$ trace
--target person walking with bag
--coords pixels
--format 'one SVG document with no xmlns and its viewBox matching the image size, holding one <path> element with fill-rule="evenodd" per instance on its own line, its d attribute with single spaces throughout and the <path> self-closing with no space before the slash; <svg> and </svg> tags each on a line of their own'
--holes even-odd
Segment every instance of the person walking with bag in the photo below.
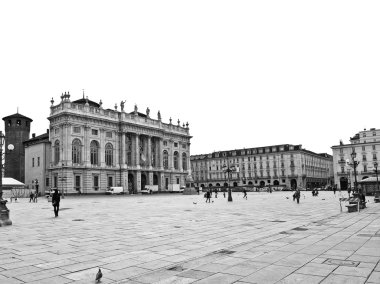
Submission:
<svg viewBox="0 0 380 284">
<path fill-rule="evenodd" d="M 59 207 L 60 202 L 60 198 L 61 194 L 58 191 L 58 189 L 55 189 L 55 192 L 53 193 L 52 200 L 52 204 L 54 208 L 55 217 L 58 217 Z"/>
</svg>

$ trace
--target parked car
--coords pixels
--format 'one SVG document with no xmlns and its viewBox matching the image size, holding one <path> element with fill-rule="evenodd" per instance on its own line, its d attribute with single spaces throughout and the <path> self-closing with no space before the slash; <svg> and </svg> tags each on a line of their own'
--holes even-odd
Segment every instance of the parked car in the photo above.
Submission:
<svg viewBox="0 0 380 284">
<path fill-rule="evenodd" d="M 111 187 L 107 189 L 105 193 L 108 194 L 112 195 L 115 194 L 121 194 L 125 193 L 123 191 L 123 187 Z"/>
<path fill-rule="evenodd" d="M 158 192 L 158 185 L 145 185 L 144 189 L 141 190 L 141 193 L 144 194 L 151 194 L 155 192 Z"/>
</svg>

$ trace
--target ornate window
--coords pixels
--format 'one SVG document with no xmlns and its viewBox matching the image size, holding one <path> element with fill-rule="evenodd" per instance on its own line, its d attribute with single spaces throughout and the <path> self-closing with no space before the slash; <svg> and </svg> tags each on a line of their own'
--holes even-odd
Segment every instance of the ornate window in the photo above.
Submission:
<svg viewBox="0 0 380 284">
<path fill-rule="evenodd" d="M 81 143 L 79 139 L 74 139 L 72 143 L 72 160 L 73 164 L 80 164 L 81 162 Z"/>
<path fill-rule="evenodd" d="M 187 157 L 186 153 L 183 153 L 182 156 L 182 167 L 185 172 L 187 169 Z"/>
<path fill-rule="evenodd" d="M 175 153 L 174 151 L 173 163 L 174 165 L 174 169 L 178 170 L 179 168 L 179 157 L 178 157 L 179 155 L 177 151 Z"/>
<path fill-rule="evenodd" d="M 164 169 L 168 169 L 169 168 L 168 161 L 168 153 L 165 149 L 163 152 L 163 165 Z"/>
<path fill-rule="evenodd" d="M 113 147 L 111 143 L 107 143 L 109 144 L 106 144 L 105 149 L 105 162 L 107 166 L 112 166 L 113 164 Z"/>
<path fill-rule="evenodd" d="M 90 159 L 91 165 L 98 165 L 99 161 L 99 143 L 97 141 L 93 140 L 90 144 Z"/>
<path fill-rule="evenodd" d="M 54 160 L 55 164 L 58 164 L 60 160 L 60 144 L 59 140 L 56 140 L 54 146 Z"/>
</svg>

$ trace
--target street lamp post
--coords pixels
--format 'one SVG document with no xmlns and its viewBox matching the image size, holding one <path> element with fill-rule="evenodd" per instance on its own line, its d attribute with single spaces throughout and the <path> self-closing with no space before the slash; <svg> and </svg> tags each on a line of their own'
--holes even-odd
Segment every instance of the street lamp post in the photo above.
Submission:
<svg viewBox="0 0 380 284">
<path fill-rule="evenodd" d="M 354 171 L 354 180 L 355 178 L 354 185 L 354 192 L 358 193 L 357 182 L 357 178 L 356 167 L 357 167 L 359 163 L 360 162 L 356 161 L 356 153 L 354 150 L 351 154 L 352 160 L 352 164 Z"/>
<path fill-rule="evenodd" d="M 232 197 L 232 193 L 230 185 L 230 176 L 231 172 L 235 172 L 236 170 L 236 169 L 235 165 L 230 166 L 228 162 L 228 165 L 226 165 L 224 164 L 223 168 L 225 173 L 227 173 L 228 183 L 228 202 L 232 202 L 233 201 Z"/>
<path fill-rule="evenodd" d="M 3 147 L 5 140 L 5 136 L 1 130 L 0 132 L 0 159 L 1 157 L 0 164 L 0 226 L 12 225 L 12 221 L 9 218 L 9 210 L 6 206 L 7 200 L 3 200 L 2 196 L 3 196 L 2 184 L 3 170 Z M 9 143 L 8 148 L 9 151 L 13 151 L 14 147 L 11 143 L 10 145 Z"/>
</svg>

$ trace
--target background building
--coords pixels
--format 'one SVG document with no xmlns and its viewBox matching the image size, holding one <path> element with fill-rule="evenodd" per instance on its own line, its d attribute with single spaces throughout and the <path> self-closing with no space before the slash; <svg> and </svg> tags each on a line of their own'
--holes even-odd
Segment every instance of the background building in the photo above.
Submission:
<svg viewBox="0 0 380 284">
<path fill-rule="evenodd" d="M 373 164 L 374 162 L 378 161 L 378 152 L 380 148 L 380 129 L 370 128 L 372 129 L 361 131 L 350 138 L 350 144 L 344 144 L 341 140 L 340 145 L 332 146 L 333 154 L 334 178 L 338 188 L 345 191 L 349 186 L 353 187 L 355 178 L 353 166 L 351 166 L 352 162 L 351 152 L 356 152 L 356 159 L 360 164 L 356 167 L 357 181 L 360 181 L 369 177 L 375 176 Z"/>
<path fill-rule="evenodd" d="M 3 118 L 5 125 L 5 162 L 4 166 L 5 170 L 5 177 L 11 177 L 23 183 L 25 182 L 25 155 L 23 142 L 29 139 L 31 122 L 33 120 L 29 118 L 18 113 L 12 115 L 4 117 Z M 9 152 L 8 148 L 9 143 L 14 145 L 14 150 Z"/>
<path fill-rule="evenodd" d="M 195 155 L 191 156 L 192 175 L 196 185 L 204 187 L 218 186 L 227 186 L 227 178 L 226 173 L 222 170 L 224 166 L 229 164 L 238 166 L 239 172 L 231 173 L 230 186 L 283 186 L 295 188 L 299 186 L 313 188 L 332 184 L 333 176 L 332 156 L 327 154 L 317 154 L 308 150 L 302 149 L 302 145 L 293 145 L 285 144 L 262 147 L 245 149 L 223 151 L 202 155 Z"/>
<path fill-rule="evenodd" d="M 124 112 L 124 101 L 120 105 L 120 111 L 117 110 L 118 106 L 113 109 L 103 109 L 101 101 L 99 104 L 84 98 L 71 102 L 69 93 L 61 95 L 61 100 L 58 105 L 54 105 L 54 100 L 51 101 L 50 124 L 51 162 L 49 166 L 49 177 L 52 188 L 58 188 L 66 193 L 88 193 L 105 192 L 108 187 L 115 186 L 122 186 L 125 192 L 138 193 L 146 185 L 157 185 L 160 191 L 170 190 L 173 185 L 185 186 L 187 177 L 191 175 L 190 164 L 190 137 L 188 124 L 180 124 L 179 119 L 176 125 L 172 124 L 171 118 L 169 123 L 162 123 L 160 111 L 155 119 L 151 118 L 149 107 L 145 114 L 138 112 L 137 105 L 131 113 Z"/>
<path fill-rule="evenodd" d="M 50 165 L 51 157 L 51 144 L 49 140 L 49 129 L 46 133 L 38 136 L 32 133 L 32 138 L 28 140 L 23 142 L 25 150 L 25 169 L 27 169 L 25 172 L 25 185 L 30 189 L 35 188 L 36 180 L 38 181 L 39 191 L 42 195 L 46 193 L 44 192 L 50 190 L 50 181 L 49 176 L 48 169 Z"/>
</svg>

